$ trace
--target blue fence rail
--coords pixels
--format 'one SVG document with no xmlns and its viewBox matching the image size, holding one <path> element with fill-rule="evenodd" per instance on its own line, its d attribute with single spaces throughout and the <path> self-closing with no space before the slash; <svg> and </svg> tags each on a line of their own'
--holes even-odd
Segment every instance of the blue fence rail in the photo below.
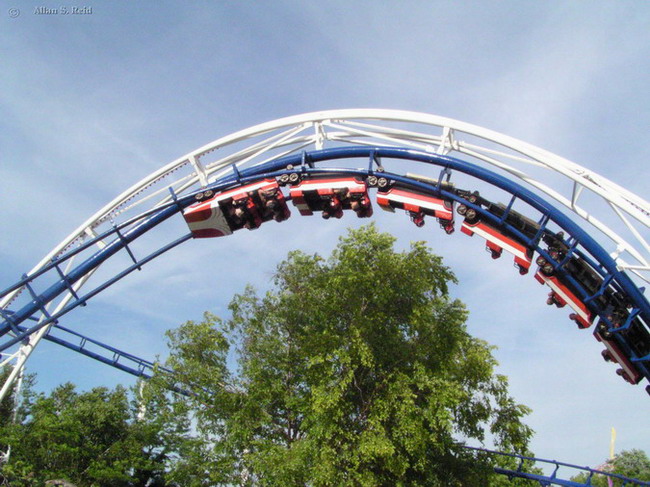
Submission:
<svg viewBox="0 0 650 487">
<path fill-rule="evenodd" d="M 592 482 L 598 474 L 608 479 L 617 480 L 615 485 L 628 486 L 650 486 L 650 482 L 629 478 L 613 473 L 553 460 L 549 460 L 509 453 L 502 452 L 481 448 L 465 446 L 466 449 L 484 453 L 490 455 L 514 458 L 518 460 L 519 464 L 517 470 L 512 470 L 499 467 L 494 468 L 495 472 L 499 474 L 505 475 L 512 479 L 517 478 L 526 479 L 537 482 L 541 487 L 549 487 L 553 485 L 557 485 L 569 487 L 588 487 L 593 486 Z M 525 462 L 529 464 L 537 463 L 553 467 L 553 472 L 549 475 L 545 475 L 538 473 L 526 472 Z M 585 481 L 568 480 L 558 477 L 561 467 L 563 477 L 574 478 L 580 474 L 585 474 Z"/>
</svg>

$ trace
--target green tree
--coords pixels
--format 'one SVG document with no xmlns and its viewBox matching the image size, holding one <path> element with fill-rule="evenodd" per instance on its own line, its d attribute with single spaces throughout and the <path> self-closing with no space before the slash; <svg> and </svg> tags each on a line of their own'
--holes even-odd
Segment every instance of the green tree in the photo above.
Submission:
<svg viewBox="0 0 650 487">
<path fill-rule="evenodd" d="M 2 469 L 2 465 L 6 460 L 6 456 L 9 452 L 10 448 L 2 432 L 8 427 L 12 420 L 15 403 L 14 395 L 13 391 L 6 395 L 4 399 L 0 403 L 0 481 L 3 481 Z M 0 370 L 0 385 L 5 383 L 12 370 L 8 367 L 2 367 Z"/>
<path fill-rule="evenodd" d="M 525 453 L 532 432 L 521 420 L 530 411 L 509 397 L 506 377 L 496 374 L 492 346 L 467 334 L 465 323 L 467 313 L 462 303 L 449 297 L 448 284 L 456 280 L 450 269 L 422 243 L 414 243 L 408 251 L 395 252 L 393 236 L 378 233 L 373 225 L 348 232 L 329 259 L 294 251 L 276 269 L 273 289 L 260 298 L 251 287 L 231 301 L 232 319 L 225 323 L 207 314 L 204 323 L 189 322 L 169 334 L 171 354 L 169 365 L 177 371 L 182 384 L 196 393 L 191 401 L 196 413 L 197 437 L 182 460 L 176 462 L 169 476 L 184 485 L 242 484 L 247 485 L 432 485 L 496 485 L 490 463 L 462 448 L 461 439 L 479 443 L 490 436 L 498 448 Z M 226 364 L 231 347 L 237 347 L 238 370 L 230 372 Z"/>
<path fill-rule="evenodd" d="M 59 479 L 68 480 L 79 487 L 92 486 L 147 486 L 151 487 L 167 485 L 164 478 L 166 462 L 175 445 L 171 438 L 178 438 L 176 426 L 183 430 L 182 422 L 170 420 L 171 415 L 164 415 L 166 407 L 156 407 L 156 398 L 148 397 L 146 403 L 154 410 L 144 419 L 137 420 L 138 404 L 131 404 L 126 390 L 121 386 L 111 391 L 102 387 L 83 393 L 76 392 L 74 385 L 68 383 L 58 387 L 49 395 L 39 394 L 25 405 L 27 415 L 24 421 L 4 427 L 0 432 L 7 443 L 13 445 L 10 462 L 3 466 L 2 473 L 14 486 L 41 486 L 48 480 Z"/>
<path fill-rule="evenodd" d="M 650 481 L 650 460 L 645 452 L 639 449 L 632 449 L 623 451 L 612 459 L 607 461 L 600 469 L 604 471 L 620 475 L 632 479 L 643 481 Z M 591 480 L 591 484 L 595 487 L 610 487 L 606 476 L 600 475 L 595 475 Z M 572 478 L 571 480 L 584 483 L 588 479 L 588 474 L 582 473 Z M 611 486 L 618 487 L 623 485 L 623 480 L 611 479 Z"/>
<path fill-rule="evenodd" d="M 650 481 L 650 460 L 645 452 L 639 449 L 631 449 L 633 450 L 623 451 L 612 460 L 613 472 L 621 475 L 640 480 L 646 481 Z"/>
<path fill-rule="evenodd" d="M 15 402 L 14 394 L 12 390 L 12 392 L 6 395 L 0 403 L 0 427 L 6 426 L 12 419 Z M 11 372 L 11 368 L 7 367 L 2 367 L 0 370 L 0 385 L 4 385 L 6 381 Z M 0 444 L 0 451 L 5 446 Z"/>
<path fill-rule="evenodd" d="M 11 455 L 11 444 L 8 440 L 8 432 L 13 428 L 13 424 L 22 422 L 28 414 L 24 405 L 28 404 L 33 394 L 32 389 L 34 378 L 33 374 L 27 374 L 22 377 L 22 384 L 20 388 L 20 397 L 16 395 L 15 382 L 9 392 L 0 403 L 0 481 L 4 481 L 3 470 L 3 465 Z M 13 369 L 8 366 L 4 366 L 0 371 L 0 384 L 4 384 L 7 380 Z"/>
</svg>

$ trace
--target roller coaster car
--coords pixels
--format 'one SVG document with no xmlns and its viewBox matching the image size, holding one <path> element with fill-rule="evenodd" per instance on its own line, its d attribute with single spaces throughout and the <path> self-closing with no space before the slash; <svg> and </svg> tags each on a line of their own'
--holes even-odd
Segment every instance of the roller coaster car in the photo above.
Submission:
<svg viewBox="0 0 650 487">
<path fill-rule="evenodd" d="M 252 230 L 259 227 L 262 223 L 273 219 L 279 222 L 286 220 L 290 215 L 285 198 L 276 181 L 271 179 L 264 180 L 215 194 L 210 190 L 197 194 L 198 202 L 190 206 L 183 211 L 183 216 L 195 238 L 205 238 L 229 235 L 243 227 Z"/>
<path fill-rule="evenodd" d="M 536 277 L 540 282 L 548 284 L 553 290 L 547 303 L 559 305 L 558 302 L 568 303 L 578 313 L 571 316 L 580 328 L 584 328 L 585 322 L 593 322 L 593 316 L 588 320 L 589 313 L 583 301 L 576 296 L 583 294 L 572 283 L 561 277 L 561 273 L 556 273 L 556 267 L 562 262 L 562 269 L 575 280 L 584 293 L 589 296 L 593 296 L 593 301 L 601 310 L 607 310 L 611 320 L 618 326 L 623 323 L 628 315 L 627 308 L 628 304 L 622 293 L 618 292 L 611 287 L 603 288 L 603 277 L 581 257 L 573 255 L 566 259 L 569 247 L 561 239 L 561 233 L 554 236 L 548 235 L 543 238 L 549 245 L 547 252 L 552 262 L 541 255 L 535 260 L 539 267 Z"/>
<path fill-rule="evenodd" d="M 605 361 L 617 363 L 621 368 L 617 369 L 617 374 L 631 384 L 637 384 L 642 380 L 643 376 L 637 369 L 627 356 L 623 352 L 615 340 L 611 336 L 607 337 L 606 333 L 602 333 L 603 327 L 606 328 L 603 323 L 599 323 L 594 333 L 594 337 L 605 346 L 605 350 L 602 351 L 602 355 Z"/>
<path fill-rule="evenodd" d="M 548 305 L 554 304 L 558 307 L 563 307 L 568 304 L 575 312 L 570 315 L 570 318 L 577 323 L 578 327 L 582 329 L 587 328 L 592 324 L 594 317 L 584 302 L 581 301 L 571 289 L 556 276 L 550 276 L 543 272 L 540 267 L 535 274 L 536 280 L 542 284 L 548 285 L 552 290 L 547 300 Z"/>
<path fill-rule="evenodd" d="M 527 274 L 532 262 L 533 250 L 524 245 L 519 239 L 505 230 L 501 230 L 487 222 L 483 221 L 476 210 L 461 203 L 456 212 L 465 217 L 461 226 L 461 231 L 469 236 L 476 234 L 486 239 L 486 249 L 494 259 L 500 258 L 504 249 L 514 255 L 515 264 L 518 268 L 521 275 Z M 502 217 L 505 211 L 505 206 L 501 204 L 496 205 L 482 198 L 476 192 L 466 195 L 466 199 L 471 203 L 483 206 L 497 217 Z M 513 226 L 529 229 L 531 223 L 536 224 L 510 209 L 505 220 Z M 536 232 L 528 229 L 526 233 L 532 232 L 532 237 Z"/>
<path fill-rule="evenodd" d="M 553 274 L 557 265 L 564 261 L 563 268 L 582 284 L 586 291 L 596 293 L 600 287 L 603 281 L 602 277 L 584 260 L 578 256 L 571 255 L 569 259 L 565 259 L 570 250 L 569 244 L 563 240 L 563 231 L 556 234 L 548 232 L 544 232 L 542 239 L 547 245 L 547 252 L 551 261 L 540 255 L 536 260 L 537 264 L 544 273 L 549 276 Z"/>
<path fill-rule="evenodd" d="M 335 218 L 341 218 L 344 210 L 352 209 L 359 218 L 372 217 L 373 211 L 366 182 L 362 179 L 355 177 L 338 178 L 334 177 L 320 177 L 304 179 L 290 189 L 290 195 L 294 205 L 298 208 L 301 215 L 308 216 L 320 210 L 324 219 Z"/>
<path fill-rule="evenodd" d="M 621 337 L 636 357 L 645 357 L 650 355 L 650 332 L 638 315 L 632 317 L 624 310 L 616 309 L 611 315 L 609 312 L 607 317 L 613 328 L 618 330 L 614 331 L 608 327 L 604 320 L 600 320 L 598 325 L 597 330 L 601 337 L 605 339 L 611 339 L 615 333 Z"/>
<path fill-rule="evenodd" d="M 379 187 L 377 195 L 377 201 L 381 208 L 387 211 L 393 212 L 397 209 L 402 209 L 408 212 L 409 215 L 416 226 L 421 227 L 425 224 L 424 219 L 425 215 L 436 217 L 441 227 L 448 235 L 454 232 L 453 205 L 453 201 L 444 199 L 417 191 L 398 184 L 393 184 L 385 187 Z"/>
</svg>

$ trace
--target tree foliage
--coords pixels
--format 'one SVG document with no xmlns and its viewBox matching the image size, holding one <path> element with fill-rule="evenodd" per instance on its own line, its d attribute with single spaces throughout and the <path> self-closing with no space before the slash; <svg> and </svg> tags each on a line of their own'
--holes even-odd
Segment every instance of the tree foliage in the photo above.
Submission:
<svg viewBox="0 0 650 487">
<path fill-rule="evenodd" d="M 167 485 L 164 480 L 165 468 L 169 454 L 174 448 L 174 440 L 180 436 L 169 433 L 180 423 L 164 415 L 164 408 L 153 409 L 147 419 L 137 420 L 138 405 L 131 403 L 125 388 L 119 387 L 112 391 L 102 387 L 80 394 L 71 383 L 58 386 L 50 395 L 41 394 L 28 399 L 24 405 L 26 416 L 23 421 L 4 425 L 0 430 L 4 442 L 13 446 L 10 461 L 2 467 L 2 474 L 12 486 L 42 486 L 49 480 L 59 479 L 68 481 L 78 486 L 156 487 Z M 148 404 L 154 407 L 154 401 L 149 399 Z"/>
<path fill-rule="evenodd" d="M 44 485 L 47 480 L 62 479 L 79 486 L 204 487 L 218 485 L 402 486 L 519 485 L 492 473 L 493 460 L 462 448 L 462 441 L 492 441 L 497 448 L 525 453 L 532 432 L 522 421 L 528 410 L 509 396 L 506 377 L 496 374 L 492 347 L 466 333 L 467 312 L 461 302 L 450 297 L 448 286 L 456 281 L 452 272 L 422 243 L 414 243 L 407 251 L 394 250 L 395 238 L 378 232 L 373 225 L 349 232 L 328 259 L 295 251 L 276 267 L 272 289 L 261 297 L 250 287 L 230 301 L 231 319 L 225 322 L 207 313 L 202 322 L 189 322 L 167 333 L 171 353 L 166 365 L 175 370 L 174 383 L 169 384 L 169 374 L 158 374 L 139 391 L 139 401 L 131 401 L 125 388 L 98 388 L 79 394 L 71 384 L 64 384 L 48 395 L 27 396 L 19 422 L 0 425 L 0 443 L 14 445 L 11 461 L 1 472 L 14 487 Z M 169 389 L 189 391 L 188 397 L 169 394 Z"/>
<path fill-rule="evenodd" d="M 196 413 L 196 441 L 175 464 L 170 475 L 184 485 L 242 484 L 247 485 L 445 485 L 490 485 L 490 466 L 462 448 L 461 440 L 483 441 L 490 437 L 499 448 L 524 452 L 532 432 L 521 420 L 528 410 L 508 395 L 506 378 L 495 373 L 496 362 L 488 344 L 467 334 L 465 323 L 468 314 L 462 303 L 449 297 L 448 284 L 456 282 L 453 273 L 422 243 L 414 243 L 408 251 L 394 251 L 394 237 L 377 232 L 373 225 L 348 232 L 328 259 L 295 251 L 277 267 L 272 290 L 261 297 L 250 287 L 231 301 L 232 319 L 225 323 L 208 314 L 202 323 L 190 322 L 169 333 L 171 356 L 169 365 L 176 370 L 183 385 L 197 393 L 191 401 Z M 237 351 L 237 371 L 228 371 L 228 353 L 234 347 Z"/>
<path fill-rule="evenodd" d="M 604 465 L 598 468 L 607 472 L 620 475 L 628 478 L 643 481 L 650 481 L 650 460 L 645 452 L 639 449 L 623 450 L 612 459 L 606 461 Z M 623 481 L 615 478 L 611 478 L 611 485 L 608 481 L 607 477 L 603 475 L 595 475 L 591 480 L 591 484 L 595 487 L 618 487 L 623 485 Z M 583 473 L 576 476 L 571 479 L 577 482 L 587 482 L 588 475 Z"/>
<path fill-rule="evenodd" d="M 7 425 L 12 419 L 15 400 L 13 391 L 12 391 L 6 395 L 0 403 L 0 427 Z M 0 384 L 5 384 L 5 383 L 11 372 L 11 368 L 7 367 L 2 367 L 0 370 Z M 0 450 L 5 446 L 0 444 Z"/>
</svg>

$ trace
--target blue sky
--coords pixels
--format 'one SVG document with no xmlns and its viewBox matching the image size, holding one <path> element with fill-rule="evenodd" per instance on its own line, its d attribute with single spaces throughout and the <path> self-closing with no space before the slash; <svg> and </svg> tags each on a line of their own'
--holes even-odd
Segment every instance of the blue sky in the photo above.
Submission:
<svg viewBox="0 0 650 487">
<path fill-rule="evenodd" d="M 123 190 L 166 163 L 217 138 L 258 123 L 300 113 L 337 108 L 389 108 L 437 114 L 483 126 L 537 145 L 585 166 L 643 196 L 648 182 L 649 75 L 650 71 L 650 7 L 642 0 L 575 2 L 506 1 L 358 2 L 239 1 L 193 2 L 136 1 L 88 2 L 92 15 L 37 15 L 35 7 L 60 5 L 3 0 L 0 21 L 0 251 L 3 287 L 12 283 L 89 216 Z M 639 448 L 650 451 L 647 414 L 648 398 L 641 388 L 626 385 L 600 357 L 600 348 L 588 332 L 579 333 L 563 311 L 544 306 L 545 292 L 532 278 L 521 279 L 505 260 L 493 261 L 482 252 L 482 245 L 457 234 L 451 240 L 415 229 L 402 215 L 377 217 L 380 228 L 398 235 L 400 246 L 425 238 L 456 272 L 461 282 L 453 292 L 469 305 L 471 332 L 498 346 L 499 371 L 509 376 L 514 397 L 534 409 L 528 421 L 537 433 L 531 447 L 537 455 L 595 467 L 608 455 L 610 427 L 618 428 L 617 450 Z M 87 307 L 68 316 L 63 324 L 147 358 L 164 353 L 163 331 L 209 310 L 226 317 L 226 302 L 249 281 L 264 290 L 278 261 L 293 247 L 327 254 L 348 225 L 360 224 L 349 216 L 338 222 L 293 218 L 289 222 L 231 236 L 227 242 L 190 242 L 99 296 Z M 68 379 L 83 387 L 133 383 L 130 377 L 48 344 L 41 344 L 28 365 L 39 377 L 38 389 L 47 390 Z M 18 18 L 9 17 L 9 8 L 21 9 Z M 472 247 L 471 257 L 458 250 Z"/>
</svg>

